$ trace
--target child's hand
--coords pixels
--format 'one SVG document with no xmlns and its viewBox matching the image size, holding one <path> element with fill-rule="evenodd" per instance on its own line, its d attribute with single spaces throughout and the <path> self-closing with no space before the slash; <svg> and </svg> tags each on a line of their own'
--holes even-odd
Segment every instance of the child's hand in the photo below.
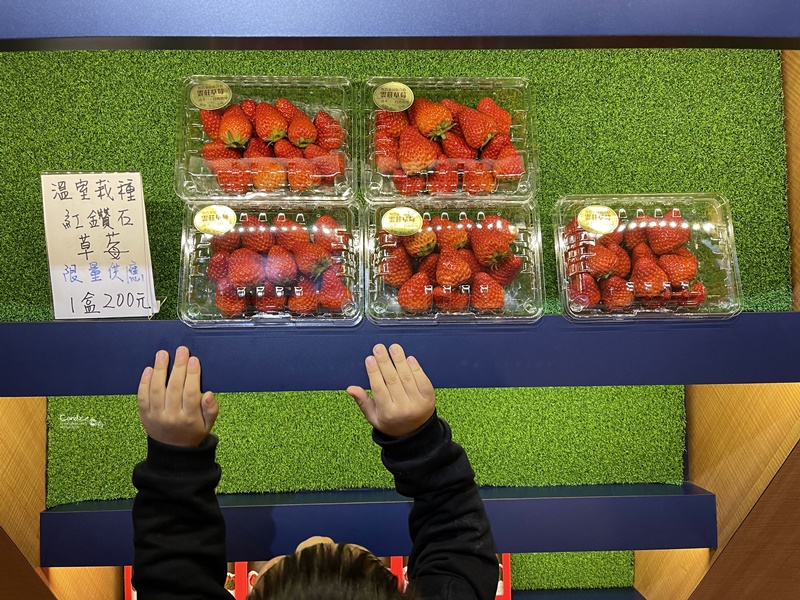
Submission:
<svg viewBox="0 0 800 600">
<path fill-rule="evenodd" d="M 212 392 L 200 393 L 200 378 L 201 370 L 199 360 L 195 357 L 190 358 L 188 349 L 182 345 L 176 350 L 173 368 L 167 384 L 167 372 L 169 361 L 169 354 L 164 350 L 157 351 L 154 368 L 148 367 L 143 372 L 138 391 L 138 405 L 140 418 L 147 433 L 151 438 L 166 444 L 188 447 L 196 447 L 202 442 L 211 430 L 218 414 L 219 406 Z"/>
<path fill-rule="evenodd" d="M 346 391 L 355 399 L 368 422 L 377 430 L 391 437 L 401 437 L 415 431 L 425 423 L 433 414 L 435 406 L 435 395 L 434 388 L 414 357 L 405 358 L 402 347 L 394 343 L 388 352 L 383 344 L 378 344 L 373 349 L 373 355 L 366 358 L 365 363 L 372 393 L 372 398 L 359 386 L 349 386 Z"/>
</svg>

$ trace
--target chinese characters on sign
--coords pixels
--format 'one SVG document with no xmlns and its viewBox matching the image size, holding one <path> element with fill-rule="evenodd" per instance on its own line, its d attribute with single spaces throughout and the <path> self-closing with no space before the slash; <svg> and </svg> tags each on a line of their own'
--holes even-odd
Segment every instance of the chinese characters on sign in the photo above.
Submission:
<svg viewBox="0 0 800 600">
<path fill-rule="evenodd" d="M 42 173 L 42 188 L 45 226 L 55 315 L 56 319 L 112 318 L 151 316 L 160 309 L 155 297 L 140 173 Z"/>
</svg>

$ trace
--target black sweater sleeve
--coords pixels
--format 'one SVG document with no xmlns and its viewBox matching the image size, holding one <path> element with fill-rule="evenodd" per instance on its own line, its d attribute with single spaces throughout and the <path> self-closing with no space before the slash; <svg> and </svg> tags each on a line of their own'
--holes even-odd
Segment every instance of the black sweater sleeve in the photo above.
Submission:
<svg viewBox="0 0 800 600">
<path fill-rule="evenodd" d="M 381 446 L 383 463 L 394 476 L 398 493 L 415 499 L 409 519 L 409 528 L 413 546 L 409 561 L 409 578 L 411 585 L 424 600 L 491 600 L 495 598 L 499 569 L 489 522 L 474 479 L 474 474 L 463 447 L 452 441 L 450 426 L 435 413 L 419 430 L 396 440 L 373 429 L 373 439 Z"/>
<path fill-rule="evenodd" d="M 149 438 L 147 459 L 135 467 L 132 480 L 138 491 L 132 511 L 134 535 L 133 585 L 140 600 L 214 599 L 231 600 L 231 595 L 224 588 L 227 570 L 225 539 L 225 524 L 214 492 L 222 472 L 215 460 L 217 437 L 211 434 L 196 448 L 185 448 L 164 444 Z"/>
</svg>

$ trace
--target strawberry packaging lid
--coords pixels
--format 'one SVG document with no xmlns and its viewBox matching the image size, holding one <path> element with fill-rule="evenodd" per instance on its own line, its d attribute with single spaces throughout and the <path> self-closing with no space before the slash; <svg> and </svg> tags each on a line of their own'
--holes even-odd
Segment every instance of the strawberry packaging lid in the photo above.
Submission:
<svg viewBox="0 0 800 600">
<path fill-rule="evenodd" d="M 730 318 L 741 310 L 741 287 L 729 204 L 724 197 L 712 194 L 653 194 L 641 195 L 565 196 L 557 202 L 554 211 L 554 227 L 556 256 L 559 272 L 559 288 L 565 317 L 579 321 L 641 318 Z"/>
</svg>

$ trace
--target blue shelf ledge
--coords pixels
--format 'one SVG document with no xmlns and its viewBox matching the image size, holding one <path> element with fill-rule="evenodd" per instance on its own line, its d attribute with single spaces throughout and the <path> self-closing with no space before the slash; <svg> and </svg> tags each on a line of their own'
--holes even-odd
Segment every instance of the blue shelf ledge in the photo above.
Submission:
<svg viewBox="0 0 800 600">
<path fill-rule="evenodd" d="M 499 553 L 555 552 L 716 547 L 717 540 L 715 495 L 688 482 L 682 485 L 643 484 L 515 488 L 485 488 L 481 490 Z M 219 495 L 220 503 L 227 527 L 229 561 L 259 560 L 293 551 L 297 543 L 315 534 L 362 545 L 379 555 L 409 555 L 411 545 L 406 526 L 412 502 L 390 490 L 357 490 L 349 491 L 267 494 Z M 41 512 L 41 567 L 131 565 L 133 557 L 131 512 L 132 500 L 84 502 L 58 506 Z"/>
<path fill-rule="evenodd" d="M 179 321 L 45 322 L 0 324 L 0 345 L 8 350 L 0 364 L 0 397 L 135 394 L 141 372 L 152 361 L 157 350 L 185 344 L 203 363 L 203 387 L 217 392 L 345 389 L 349 384 L 368 385 L 362 361 L 376 342 L 399 342 L 420 360 L 436 387 L 515 387 L 800 382 L 800 363 L 786 345 L 800 337 L 800 312 L 744 313 L 731 320 L 712 322 L 646 322 L 596 325 L 571 323 L 559 315 L 548 315 L 532 326 L 461 325 L 402 327 L 378 327 L 365 320 L 354 328 L 241 328 L 233 330 L 191 329 Z M 596 349 L 588 360 L 586 350 Z"/>
</svg>

